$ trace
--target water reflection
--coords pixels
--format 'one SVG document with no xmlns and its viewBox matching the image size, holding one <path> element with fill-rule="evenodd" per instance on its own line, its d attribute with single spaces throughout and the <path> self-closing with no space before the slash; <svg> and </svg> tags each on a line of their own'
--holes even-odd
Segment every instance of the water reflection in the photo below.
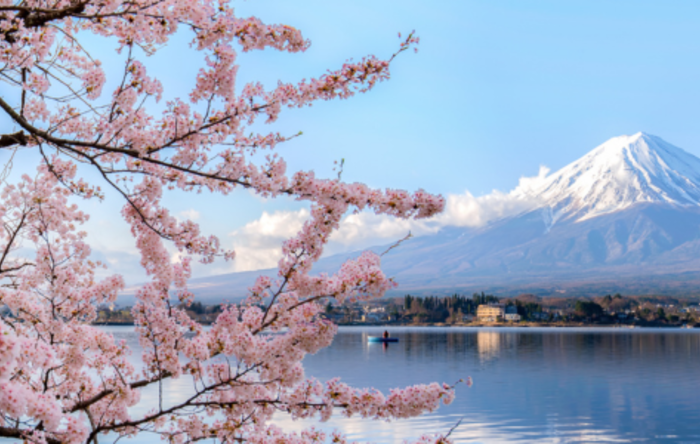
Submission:
<svg viewBox="0 0 700 444">
<path fill-rule="evenodd" d="M 497 356 L 499 352 L 501 336 L 499 333 L 491 331 L 481 331 L 477 333 L 477 342 L 479 354 L 481 360 L 488 360 Z"/>
<path fill-rule="evenodd" d="M 449 382 L 471 375 L 476 383 L 472 389 L 460 388 L 456 403 L 424 418 L 393 423 L 395 435 L 383 435 L 384 426 L 366 423 L 366 434 L 357 436 L 377 442 L 398 442 L 427 431 L 446 430 L 464 416 L 465 421 L 455 433 L 460 442 L 700 442 L 700 414 L 696 404 L 700 363 L 700 332 L 675 330 L 567 329 L 470 329 L 400 328 L 389 331 L 401 341 L 384 352 L 378 347 L 363 347 L 362 336 L 376 334 L 376 329 L 342 329 L 332 347 L 306 359 L 307 372 L 321 378 L 341 375 L 346 381 L 359 386 L 373 386 L 385 390 L 393 387 L 434 380 Z M 327 426 L 345 429 L 348 420 L 333 422 Z"/>
</svg>

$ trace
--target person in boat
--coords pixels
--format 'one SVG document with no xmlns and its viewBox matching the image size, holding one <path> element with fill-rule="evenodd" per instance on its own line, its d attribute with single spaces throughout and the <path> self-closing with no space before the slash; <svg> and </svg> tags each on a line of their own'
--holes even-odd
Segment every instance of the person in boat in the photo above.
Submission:
<svg viewBox="0 0 700 444">
<path fill-rule="evenodd" d="M 389 337 L 389 335 L 388 331 L 385 330 L 383 334 L 383 338 L 386 339 L 390 338 Z"/>
</svg>

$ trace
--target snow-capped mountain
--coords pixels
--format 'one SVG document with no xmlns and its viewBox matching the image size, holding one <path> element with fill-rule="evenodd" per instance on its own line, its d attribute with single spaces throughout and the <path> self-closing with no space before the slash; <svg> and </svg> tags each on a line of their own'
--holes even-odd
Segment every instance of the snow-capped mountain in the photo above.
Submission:
<svg viewBox="0 0 700 444">
<path fill-rule="evenodd" d="M 529 203 L 524 213 L 494 221 L 482 228 L 445 227 L 437 233 L 411 239 L 382 258 L 383 270 L 400 284 L 396 294 L 412 293 L 416 294 L 487 291 L 505 294 L 532 292 L 541 294 L 578 293 L 599 294 L 603 292 L 700 294 L 700 159 L 654 136 L 639 133 L 610 139 L 581 158 L 554 173 L 523 181 L 511 194 Z M 243 296 L 260 271 L 230 274 L 194 280 L 192 290 L 206 299 L 229 299 Z M 321 260 L 314 269 L 319 272 L 335 272 L 350 255 L 336 255 Z M 375 251 L 384 252 L 387 246 L 380 246 Z"/>
<path fill-rule="evenodd" d="M 672 145 L 657 137 L 640 132 L 631 136 L 621 136 L 610 139 L 583 157 L 541 180 L 526 181 L 512 193 L 524 199 L 536 199 L 548 212 L 547 216 L 551 224 L 560 220 L 571 219 L 579 221 L 625 209 L 640 203 L 663 203 L 681 206 L 698 206 L 700 202 L 700 159 Z"/>
</svg>

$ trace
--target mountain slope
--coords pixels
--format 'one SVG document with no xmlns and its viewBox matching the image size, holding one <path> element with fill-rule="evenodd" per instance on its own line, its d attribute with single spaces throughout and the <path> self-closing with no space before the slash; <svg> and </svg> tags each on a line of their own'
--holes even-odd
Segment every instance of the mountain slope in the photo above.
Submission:
<svg viewBox="0 0 700 444">
<path fill-rule="evenodd" d="M 404 288 L 427 288 L 426 283 L 431 282 L 432 286 L 460 288 L 469 283 L 483 285 L 492 283 L 561 282 L 570 279 L 634 276 L 651 276 L 700 270 L 700 209 L 694 208 L 681 209 L 667 204 L 641 204 L 628 209 L 577 222 L 561 222 L 549 229 L 537 211 L 496 223 L 480 230 L 468 230 L 456 236 L 450 242 L 438 243 L 430 237 L 418 238 L 411 246 L 384 259 L 383 264 L 386 271 L 395 276 Z M 413 256 L 433 259 L 427 262 L 440 263 L 439 268 L 431 271 L 429 267 L 414 266 Z"/>
<path fill-rule="evenodd" d="M 685 292 L 700 288 L 700 159 L 654 136 L 638 133 L 611 139 L 576 161 L 548 176 L 523 182 L 512 193 L 513 197 L 535 202 L 533 209 L 519 215 L 499 220 L 480 228 L 446 227 L 436 234 L 411 239 L 382 257 L 383 269 L 401 284 L 396 293 L 448 293 L 454 291 L 467 292 L 490 289 L 504 294 L 533 291 L 543 294 L 565 291 L 590 291 Z M 260 272 L 249 272 L 194 280 L 192 290 L 201 295 L 240 297 Z M 322 259 L 314 269 L 320 272 L 334 272 L 350 255 L 338 255 Z M 378 252 L 387 250 L 384 246 L 373 249 Z"/>
<path fill-rule="evenodd" d="M 536 199 L 550 211 L 550 224 L 565 219 L 583 220 L 627 208 L 640 203 L 665 203 L 682 206 L 698 206 L 700 202 L 700 159 L 656 137 L 643 133 L 638 133 L 631 136 L 615 137 L 600 145 L 580 159 L 539 181 L 529 181 L 514 191 L 515 195 Z"/>
</svg>

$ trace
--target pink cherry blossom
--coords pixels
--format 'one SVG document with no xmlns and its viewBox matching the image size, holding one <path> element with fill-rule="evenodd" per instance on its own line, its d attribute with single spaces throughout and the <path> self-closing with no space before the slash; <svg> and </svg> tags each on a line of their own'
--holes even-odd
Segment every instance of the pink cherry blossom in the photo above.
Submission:
<svg viewBox="0 0 700 444">
<path fill-rule="evenodd" d="M 293 53 L 306 51 L 310 44 L 298 29 L 282 24 L 267 24 L 255 17 L 239 18 L 228 0 L 4 0 L 0 2 L 0 53 L 4 79 L 17 94 L 3 94 L 0 107 L 18 131 L 0 136 L 0 148 L 28 147 L 42 156 L 35 175 L 5 186 L 0 193 L 0 213 L 5 231 L 0 231 L 0 302 L 12 315 L 0 318 L 0 436 L 38 443 L 96 443 L 105 432 L 127 437 L 146 431 L 179 444 L 212 437 L 224 442 L 279 443 L 348 442 L 339 432 L 330 435 L 312 428 L 299 433 L 286 432 L 271 422 L 274 413 L 326 421 L 335 413 L 374 420 L 413 417 L 453 401 L 454 386 L 432 383 L 380 392 L 374 389 L 354 388 L 336 379 L 324 382 L 305 376 L 302 358 L 330 345 L 338 328 L 322 316 L 323 302 L 378 298 L 397 284 L 381 271 L 381 257 L 368 251 L 331 274 L 312 274 L 312 268 L 346 213 L 365 210 L 401 218 L 428 218 L 444 209 L 444 198 L 423 191 L 379 190 L 334 178 L 317 178 L 313 171 L 292 171 L 275 148 L 296 136 L 260 131 L 260 124 L 276 121 L 285 112 L 323 100 L 346 99 L 368 91 L 389 78 L 391 63 L 397 55 L 419 43 L 412 32 L 386 60 L 371 55 L 310 78 L 269 88 L 257 82 L 237 86 L 238 52 L 268 49 Z M 187 288 L 192 259 L 207 264 L 219 257 L 232 261 L 235 255 L 191 220 L 178 220 L 163 203 L 164 191 L 228 193 L 240 187 L 266 198 L 289 196 L 309 204 L 312 215 L 297 234 L 284 242 L 276 278 L 258 277 L 244 304 L 226 306 L 208 331 L 188 317 L 184 308 L 196 298 Z M 125 283 L 119 275 L 97 280 L 98 263 L 93 261 L 82 226 L 89 218 L 70 197 L 104 199 L 103 188 L 113 188 L 122 199 L 123 211 L 149 281 L 138 290 L 133 313 L 142 350 L 143 369 L 137 370 L 130 362 L 133 350 L 93 325 L 99 304 L 113 304 Z M 163 85 L 148 73 L 143 57 L 159 50 L 177 32 L 190 34 L 192 47 L 203 54 L 205 65 L 198 72 L 192 92 L 163 103 Z M 180 378 L 191 383 L 191 395 L 170 405 L 159 404 L 144 415 L 129 410 L 142 401 L 142 390 L 156 386 L 162 397 L 163 381 Z M 125 59 L 122 71 L 106 73 L 97 55 L 87 53 L 81 42 L 96 36 L 111 39 Z M 100 179 L 90 182 L 77 176 L 79 164 L 94 170 Z M 177 248 L 182 260 L 172 264 L 167 245 Z M 107 90 L 107 75 L 120 78 L 115 89 Z M 448 437 L 420 438 L 420 442 L 448 442 Z M 19 253 L 20 246 L 33 252 L 30 258 Z"/>
</svg>

